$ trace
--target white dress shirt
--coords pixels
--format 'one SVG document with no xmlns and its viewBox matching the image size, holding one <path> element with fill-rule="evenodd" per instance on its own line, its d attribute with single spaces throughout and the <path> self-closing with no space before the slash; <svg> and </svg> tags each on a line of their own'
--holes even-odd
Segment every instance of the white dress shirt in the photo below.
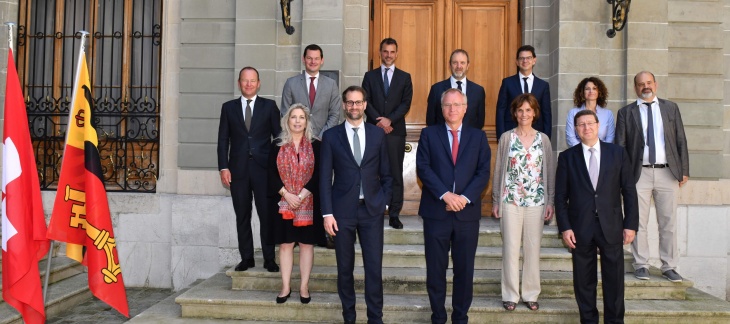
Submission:
<svg viewBox="0 0 730 324">
<path fill-rule="evenodd" d="M 247 100 L 251 100 L 250 104 L 252 117 L 253 115 L 254 109 L 254 105 L 257 98 L 257 95 L 255 95 L 250 99 L 248 99 L 243 96 L 241 96 L 242 109 L 244 118 L 244 122 L 245 122 L 246 108 L 247 104 Z"/>
<path fill-rule="evenodd" d="M 665 145 L 665 141 L 662 117 L 658 103 L 658 98 L 655 97 L 652 106 L 651 104 L 652 109 L 653 125 L 655 144 L 656 159 L 655 164 L 667 164 Z M 636 100 L 640 110 L 642 125 L 642 131 L 643 133 L 645 146 L 643 152 L 643 164 L 649 164 L 649 150 L 647 136 L 647 128 L 648 124 L 647 117 L 647 106 L 643 103 L 648 102 L 639 98 Z"/>
<path fill-rule="evenodd" d="M 518 74 L 520 78 L 520 88 L 523 89 L 524 89 L 524 80 L 523 78 L 527 77 L 528 90 L 531 91 L 533 88 L 534 78 L 535 78 L 533 73 L 532 73 L 528 76 L 522 75 L 521 72 L 518 72 Z"/>
<path fill-rule="evenodd" d="M 395 64 L 394 64 L 389 67 L 387 67 L 383 64 L 381 64 L 381 80 L 384 80 L 384 75 L 386 72 L 386 70 L 384 69 L 388 68 L 389 70 L 387 71 L 388 75 L 389 85 L 392 84 L 393 76 L 395 68 Z"/>
<path fill-rule="evenodd" d="M 318 71 L 316 75 L 309 75 L 309 74 L 305 72 L 306 79 L 306 83 L 307 87 L 306 86 L 307 92 L 309 95 L 310 84 L 312 81 L 311 77 L 315 77 L 314 81 L 313 79 L 315 91 L 318 89 L 318 81 L 320 77 L 320 73 Z"/>
<path fill-rule="evenodd" d="M 590 170 L 590 157 L 591 153 L 588 149 L 593 148 L 595 149 L 594 154 L 595 157 L 597 162 L 597 170 L 600 175 L 600 158 L 601 154 L 600 141 L 599 139 L 593 146 L 588 146 L 585 144 L 581 143 L 585 160 L 586 166 L 586 170 Z"/>
<path fill-rule="evenodd" d="M 451 87 L 457 89 L 458 87 L 457 81 L 461 81 L 462 91 L 462 93 L 466 95 L 466 90 L 467 92 L 466 86 L 467 82 L 467 78 L 465 77 L 461 80 L 457 80 L 452 76 L 450 77 Z"/>
</svg>

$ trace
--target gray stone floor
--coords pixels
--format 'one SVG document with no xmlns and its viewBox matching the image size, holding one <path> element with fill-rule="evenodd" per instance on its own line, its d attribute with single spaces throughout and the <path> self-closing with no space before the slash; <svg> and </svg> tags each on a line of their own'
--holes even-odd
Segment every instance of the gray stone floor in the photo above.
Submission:
<svg viewBox="0 0 730 324">
<path fill-rule="evenodd" d="M 118 312 L 97 298 L 93 297 L 92 299 L 47 320 L 47 324 L 95 324 L 100 323 L 111 324 L 124 323 L 129 320 Z M 137 315 L 175 293 L 170 289 L 142 288 L 127 288 L 126 292 L 129 308 L 129 314 L 131 318 Z"/>
</svg>

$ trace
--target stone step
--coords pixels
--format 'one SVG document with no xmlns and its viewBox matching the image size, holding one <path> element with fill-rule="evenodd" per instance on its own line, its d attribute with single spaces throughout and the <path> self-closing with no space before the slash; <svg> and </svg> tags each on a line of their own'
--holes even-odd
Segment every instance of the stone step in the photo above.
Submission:
<svg viewBox="0 0 730 324">
<path fill-rule="evenodd" d="M 337 294 L 320 292 L 312 295 L 312 302 L 306 305 L 299 303 L 297 293 L 293 294 L 291 299 L 285 304 L 276 304 L 275 299 L 276 294 L 268 291 L 231 291 L 232 279 L 223 273 L 218 273 L 177 297 L 175 301 L 181 306 L 181 316 L 185 318 L 205 318 L 232 319 L 267 322 L 282 322 L 293 321 L 325 323 L 341 323 L 341 305 Z M 690 287 L 687 300 L 633 300 L 626 303 L 626 323 L 730 323 L 730 303 L 714 297 Z M 570 298 L 545 298 L 540 300 L 541 307 L 539 311 L 530 311 L 521 305 L 513 312 L 505 312 L 498 297 L 475 297 L 469 313 L 470 322 L 477 323 L 517 322 L 524 323 L 579 323 L 576 301 Z M 401 295 L 385 294 L 384 299 L 384 323 L 429 323 L 431 312 L 427 295 Z M 366 323 L 366 308 L 362 294 L 358 294 L 357 301 L 358 323 Z M 446 305 L 452 304 L 447 296 Z M 599 301 L 599 310 L 603 307 Z M 452 311 L 447 305 L 447 312 Z"/>
<path fill-rule="evenodd" d="M 659 269 L 652 269 L 652 280 L 639 280 L 629 273 L 625 274 L 625 299 L 670 299 L 681 300 L 686 298 L 686 290 L 693 285 L 691 281 L 686 280 L 681 283 L 673 283 L 661 277 Z M 383 268 L 383 275 L 384 294 L 395 295 L 405 294 L 426 295 L 426 270 L 421 268 Z M 278 294 L 281 288 L 281 274 L 267 272 L 264 268 L 250 268 L 246 271 L 236 271 L 232 268 L 226 271 L 226 275 L 232 278 L 232 290 L 254 291 L 269 291 L 271 296 Z M 574 298 L 572 272 L 544 271 L 541 274 L 541 298 Z M 501 296 L 501 270 L 475 270 L 473 287 L 475 296 L 486 296 L 497 297 Z M 327 267 L 319 266 L 312 269 L 309 286 L 311 292 L 316 293 L 322 292 L 337 293 L 337 267 Z M 362 293 L 364 285 L 364 270 L 360 267 L 356 267 L 354 272 L 356 292 Z M 296 290 L 299 286 L 299 270 L 295 267 L 292 276 L 292 286 Z M 450 268 L 447 272 L 447 294 L 451 294 L 451 285 L 453 274 Z M 600 286 L 600 274 L 597 274 Z M 599 287 L 599 296 L 601 291 Z"/>
<path fill-rule="evenodd" d="M 49 280 L 49 287 L 52 284 L 75 275 L 86 272 L 84 266 L 77 262 L 64 256 L 57 256 L 52 259 L 51 268 L 51 274 Z M 46 269 L 47 265 L 47 261 L 45 259 L 39 262 L 40 278 L 42 285 L 45 278 Z M 2 297 L 0 295 L 0 301 L 2 301 Z M 3 289 L 0 286 L 0 291 Z"/>
<path fill-rule="evenodd" d="M 46 304 L 46 318 L 50 318 L 86 301 L 93 297 L 88 286 L 87 273 L 80 273 L 50 285 L 49 284 Z M 19 313 L 11 306 L 4 302 L 0 303 L 0 324 L 22 324 L 23 322 Z"/>
<path fill-rule="evenodd" d="M 411 245 L 424 244 L 422 219 L 418 216 L 401 216 L 400 219 L 404 225 L 404 229 L 393 229 L 388 224 L 388 218 L 385 216 L 384 225 L 384 243 L 393 245 L 402 244 Z M 502 246 L 502 241 L 499 220 L 492 217 L 483 217 L 480 221 L 480 228 L 478 246 Z M 541 243 L 542 247 L 564 247 L 562 241 L 558 234 L 557 226 L 545 226 Z"/>
</svg>

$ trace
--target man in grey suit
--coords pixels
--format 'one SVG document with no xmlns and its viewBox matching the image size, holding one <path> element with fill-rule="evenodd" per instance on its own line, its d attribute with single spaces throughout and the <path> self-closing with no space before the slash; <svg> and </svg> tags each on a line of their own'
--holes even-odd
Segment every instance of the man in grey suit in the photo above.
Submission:
<svg viewBox="0 0 730 324">
<path fill-rule="evenodd" d="M 668 280 L 674 282 L 682 282 L 682 277 L 676 272 L 679 256 L 677 246 L 676 213 L 679 188 L 688 181 L 689 173 L 688 150 L 684 129 L 679 109 L 674 102 L 656 97 L 657 83 L 653 74 L 647 71 L 641 71 L 634 78 L 635 91 L 638 97 L 636 101 L 620 109 L 617 116 L 616 143 L 626 148 L 632 163 L 639 203 L 639 229 L 632 245 L 634 275 L 640 280 L 649 280 L 649 250 L 647 229 L 651 199 L 654 198 L 659 232 L 659 251 L 663 276 Z"/>
<path fill-rule="evenodd" d="M 305 66 L 305 73 L 288 78 L 283 88 L 281 103 L 281 116 L 285 115 L 291 105 L 295 103 L 302 103 L 310 109 L 310 120 L 312 124 L 312 132 L 316 137 L 321 138 L 324 131 L 332 127 L 341 123 L 341 113 L 339 91 L 337 83 L 332 79 L 319 73 L 324 61 L 323 52 L 320 46 L 312 44 L 306 47 L 304 51 L 302 61 Z"/>
</svg>

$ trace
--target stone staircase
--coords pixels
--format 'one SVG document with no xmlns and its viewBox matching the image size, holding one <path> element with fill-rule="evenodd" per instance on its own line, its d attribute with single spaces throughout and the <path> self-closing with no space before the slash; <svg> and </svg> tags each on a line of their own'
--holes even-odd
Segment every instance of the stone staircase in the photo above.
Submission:
<svg viewBox="0 0 730 324">
<path fill-rule="evenodd" d="M 179 295 L 174 301 L 180 305 L 182 319 L 219 319 L 267 322 L 294 322 L 342 323 L 341 308 L 336 288 L 336 267 L 334 251 L 316 247 L 314 267 L 310 281 L 311 304 L 300 304 L 296 289 L 286 304 L 278 305 L 274 300 L 280 289 L 281 281 L 279 273 L 269 273 L 259 266 L 244 272 L 237 272 L 232 269 L 217 274 Z M 578 312 L 573 293 L 570 253 L 563 247 L 555 226 L 546 226 L 542 243 L 541 264 L 542 292 L 539 301 L 542 308 L 534 313 L 520 304 L 515 312 L 505 312 L 501 305 L 500 279 L 501 257 L 501 241 L 498 222 L 492 218 L 485 218 L 481 221 L 479 244 L 476 257 L 474 285 L 474 299 L 469 315 L 471 323 L 544 323 L 548 322 L 567 323 L 579 323 Z M 429 323 L 431 313 L 425 285 L 426 276 L 421 220 L 417 217 L 400 217 L 404 222 L 404 230 L 395 230 L 388 227 L 386 222 L 383 267 L 384 299 L 384 322 L 389 323 Z M 631 273 L 626 273 L 626 322 L 643 323 L 730 323 L 730 303 L 693 288 L 691 281 L 672 283 L 662 278 L 657 269 L 651 269 L 651 281 L 636 280 Z M 359 255 L 356 259 L 355 285 L 358 296 L 358 322 L 366 322 L 366 309 L 363 296 L 364 276 Z M 291 287 L 298 287 L 298 269 L 295 265 Z M 446 298 L 447 311 L 450 312 L 450 297 Z M 627 255 L 627 270 L 632 269 Z M 262 264 L 260 254 L 256 263 Z"/>
<path fill-rule="evenodd" d="M 88 287 L 87 274 L 84 267 L 77 262 L 59 254 L 62 247 L 55 245 L 54 249 L 48 288 L 46 304 L 46 318 L 48 319 L 90 299 L 92 295 Z M 23 321 L 20 314 L 11 306 L 4 302 L 0 302 L 0 324 L 22 324 Z M 47 262 L 45 257 L 39 264 L 40 276 L 39 280 L 42 286 L 45 277 Z"/>
</svg>

